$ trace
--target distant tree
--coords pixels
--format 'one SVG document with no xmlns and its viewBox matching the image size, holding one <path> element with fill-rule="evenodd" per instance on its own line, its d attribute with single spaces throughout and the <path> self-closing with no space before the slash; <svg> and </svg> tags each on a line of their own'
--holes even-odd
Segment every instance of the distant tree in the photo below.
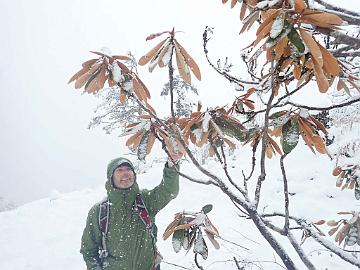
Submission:
<svg viewBox="0 0 360 270">
<path fill-rule="evenodd" d="M 193 110 L 196 105 L 196 104 L 187 97 L 191 93 L 198 95 L 198 92 L 196 88 L 190 84 L 182 80 L 180 76 L 175 76 L 173 82 L 173 89 L 175 94 L 176 92 L 177 98 L 175 102 L 174 100 L 175 106 L 175 116 L 179 117 L 183 116 L 184 117 L 189 117 Z M 170 84 L 168 81 L 164 86 L 161 93 L 161 96 L 168 96 L 170 92 Z"/>
<path fill-rule="evenodd" d="M 106 91 L 102 91 L 96 94 L 104 101 L 99 104 L 95 110 L 95 115 L 89 124 L 89 129 L 98 126 L 102 126 L 103 130 L 108 134 L 109 134 L 116 129 L 123 133 L 127 124 L 133 123 L 138 121 L 138 116 L 144 114 L 145 112 L 137 102 L 132 99 L 125 98 L 121 104 L 119 100 L 121 89 L 122 88 L 115 84 L 110 87 L 106 88 Z M 137 74 L 137 64 L 135 59 L 133 55 L 129 52 L 126 63 L 130 70 Z M 117 76 L 121 77 L 122 76 L 114 72 L 113 66 L 109 66 Z M 109 49 L 103 47 L 103 51 L 109 52 Z"/>
<path fill-rule="evenodd" d="M 7 199 L 3 198 L 5 197 L 0 197 L 0 212 L 11 210 L 15 208 L 16 208 L 16 207 L 15 203 L 12 202 Z"/>
<path fill-rule="evenodd" d="M 287 239 L 308 269 L 315 269 L 314 264 L 307 255 L 299 240 L 294 237 L 293 230 L 300 228 L 303 232 L 302 242 L 310 237 L 348 263 L 360 268 L 360 259 L 349 255 L 348 250 L 331 244 L 318 227 L 327 221 L 321 220 L 314 222 L 292 215 L 289 208 L 290 200 L 285 162 L 286 158 L 298 144 L 301 138 L 311 151 L 333 157 L 326 147 L 323 137 L 328 134 L 326 125 L 315 117 L 317 113 L 349 108 L 359 103 L 359 69 L 360 41 L 356 26 L 360 25 L 360 14 L 321 1 L 287 0 L 269 1 L 245 0 L 241 3 L 240 18 L 243 23 L 240 34 L 257 25 L 255 40 L 243 51 L 241 58 L 245 63 L 250 80 L 234 74 L 228 59 L 215 63 L 210 59 L 208 45 L 214 32 L 214 28 L 206 27 L 203 36 L 203 48 L 208 63 L 218 74 L 237 86 L 240 95 L 236 97 L 231 105 L 204 109 L 200 105 L 188 116 L 177 111 L 173 96 L 180 91 L 179 81 L 173 74 L 177 71 L 183 81 L 191 85 L 192 75 L 201 81 L 201 72 L 195 61 L 179 42 L 174 30 L 149 35 L 145 40 L 151 40 L 163 36 L 167 36 L 138 61 L 138 65 L 147 65 L 151 73 L 157 66 L 168 69 L 168 83 L 165 89 L 170 94 L 169 117 L 160 118 L 153 107 L 149 104 L 150 92 L 135 72 L 125 62 L 132 59 L 127 56 L 114 56 L 105 53 L 93 52 L 101 57 L 84 62 L 82 69 L 71 78 L 70 82 L 75 81 L 75 88 L 84 88 L 87 93 L 96 93 L 102 89 L 106 80 L 119 97 L 119 103 L 126 107 L 125 100 L 130 99 L 145 112 L 138 115 L 135 123 L 131 117 L 125 129 L 125 134 L 130 135 L 126 143 L 132 150 L 136 150 L 139 159 L 143 160 L 151 151 L 155 141 L 159 141 L 169 157 L 181 153 L 186 155 L 207 180 L 198 179 L 180 172 L 182 176 L 196 183 L 215 186 L 225 194 L 243 214 L 247 218 L 252 220 L 255 226 L 281 259 L 287 269 L 298 269 L 293 259 L 273 235 L 278 234 Z M 284 198 L 284 212 L 263 213 L 259 208 L 263 186 L 269 183 L 267 176 L 267 158 L 272 158 L 280 155 L 279 164 L 282 174 Z M 358 211 L 343 211 L 338 221 L 331 220 L 326 223 L 331 227 L 329 235 L 335 234 L 335 241 L 346 246 L 360 245 L 360 220 Z M 317 86 L 313 91 L 327 92 L 333 86 L 340 92 L 345 93 L 350 97 L 330 106 L 318 107 L 293 102 L 291 98 L 311 82 L 315 82 Z M 248 143 L 252 149 L 250 174 L 243 173 L 243 179 L 235 179 L 228 170 L 229 151 Z M 340 186 L 359 188 L 359 164 L 351 164 L 353 167 L 336 167 L 333 174 L 339 177 Z M 221 176 L 204 167 L 194 154 L 197 148 L 207 152 L 206 158 L 214 158 L 221 164 L 225 177 Z M 207 255 L 201 237 L 201 245 L 184 232 L 187 225 L 178 226 L 176 219 L 172 225 L 174 234 L 184 236 L 183 240 L 195 244 L 195 259 L 198 254 Z M 215 244 L 216 232 L 208 227 L 210 241 Z M 357 143 L 353 142 L 349 147 L 358 151 Z M 241 1 L 231 0 L 231 8 Z M 254 174 L 256 165 L 260 174 Z M 177 70 L 172 60 L 176 61 Z M 121 118 L 119 122 L 127 119 Z"/>
</svg>

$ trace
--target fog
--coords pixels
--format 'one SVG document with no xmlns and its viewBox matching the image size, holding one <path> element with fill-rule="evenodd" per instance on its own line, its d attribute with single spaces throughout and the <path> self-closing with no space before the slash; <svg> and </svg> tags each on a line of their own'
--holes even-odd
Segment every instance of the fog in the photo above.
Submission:
<svg viewBox="0 0 360 270">
<path fill-rule="evenodd" d="M 14 201 L 18 204 L 48 196 L 53 189 L 64 192 L 100 185 L 104 182 L 107 162 L 112 158 L 129 152 L 122 144 L 116 133 L 107 136 L 100 128 L 88 130 L 87 126 L 93 114 L 93 110 L 100 100 L 79 90 L 75 90 L 72 85 L 67 85 L 67 81 L 80 67 L 82 62 L 93 57 L 88 51 L 108 46 L 114 54 L 125 54 L 131 49 L 137 58 L 146 53 L 157 41 L 145 43 L 145 37 L 154 32 L 169 30 L 174 26 L 185 32 L 180 39 L 193 55 L 199 63 L 204 60 L 202 54 L 202 32 L 206 24 L 220 9 L 219 24 L 224 25 L 221 16 L 231 14 L 230 8 L 222 8 L 221 2 L 197 1 L 195 5 L 194 1 L 122 1 L 118 0 L 84 1 L 48 1 L 42 0 L 24 1 L 15 1 L 1 1 L 0 6 L 1 13 L 0 20 L 2 38 L 0 45 L 2 60 L 0 66 L 0 79 L 1 83 L 0 98 L 1 105 L 0 132 L 0 196 Z M 155 104 L 164 100 L 160 96 L 161 88 L 166 78 L 166 71 L 154 72 L 151 78 L 145 68 L 142 69 L 144 81 L 149 84 Z M 231 20 L 238 23 L 238 18 L 234 13 Z"/>
<path fill-rule="evenodd" d="M 202 51 L 202 33 L 206 25 L 216 26 L 214 40 L 209 46 L 214 60 L 226 56 L 235 57 L 251 40 L 243 36 L 239 39 L 237 34 L 241 27 L 238 16 L 239 7 L 231 11 L 229 3 L 224 7 L 220 0 L 212 1 L 202 0 L 142 1 L 108 0 L 67 1 L 23 0 L 0 1 L 0 31 L 1 35 L 0 50 L 2 57 L 0 67 L 0 132 L 0 196 L 21 204 L 29 201 L 48 196 L 53 189 L 64 192 L 100 185 L 104 182 L 107 162 L 111 159 L 129 152 L 115 133 L 107 135 L 99 128 L 88 131 L 87 127 L 99 100 L 67 84 L 68 79 L 80 68 L 82 62 L 91 58 L 90 50 L 97 50 L 106 45 L 115 54 L 125 54 L 131 49 L 137 59 L 155 45 L 156 41 L 145 43 L 145 37 L 151 33 L 169 30 L 174 26 L 185 33 L 179 35 L 179 39 L 196 60 L 202 70 L 203 82 L 194 82 L 200 92 L 200 99 L 207 98 L 206 106 L 211 106 L 216 103 L 225 105 L 228 100 L 220 93 L 227 88 L 234 88 L 221 78 L 216 78 L 214 71 L 209 68 Z M 141 68 L 140 74 L 149 87 L 153 97 L 152 104 L 160 106 L 165 100 L 160 96 L 161 88 L 166 79 L 166 70 L 156 71 L 150 76 L 145 68 Z"/>
</svg>

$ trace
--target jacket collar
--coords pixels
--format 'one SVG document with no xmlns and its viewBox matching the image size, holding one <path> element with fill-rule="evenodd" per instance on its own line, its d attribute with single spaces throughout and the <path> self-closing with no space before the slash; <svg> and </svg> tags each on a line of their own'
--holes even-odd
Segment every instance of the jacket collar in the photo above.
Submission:
<svg viewBox="0 0 360 270">
<path fill-rule="evenodd" d="M 130 187 L 126 189 L 119 189 L 113 186 L 112 182 L 108 180 L 105 185 L 107 192 L 109 200 L 112 204 L 117 206 L 118 207 L 123 207 L 128 210 L 132 207 L 135 200 L 136 196 L 139 192 L 139 188 L 135 178 L 134 184 Z"/>
</svg>

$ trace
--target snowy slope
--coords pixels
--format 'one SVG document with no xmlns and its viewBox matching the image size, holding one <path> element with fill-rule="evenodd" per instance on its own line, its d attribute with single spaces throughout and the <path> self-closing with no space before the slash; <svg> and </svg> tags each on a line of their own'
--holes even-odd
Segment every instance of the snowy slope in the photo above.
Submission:
<svg viewBox="0 0 360 270">
<path fill-rule="evenodd" d="M 13 210 L 0 213 L 0 248 L 0 269 L 9 270 L 73 270 L 84 269 L 85 265 L 79 252 L 80 240 L 88 209 L 105 196 L 105 190 L 102 184 L 98 188 L 78 191 L 66 194 L 60 194 L 55 191 L 47 198 L 29 203 Z M 280 266 L 281 261 L 259 234 L 251 222 L 237 216 L 239 213 L 228 199 L 214 187 L 204 186 L 193 183 L 181 178 L 180 195 L 158 214 L 156 221 L 160 236 L 175 213 L 183 210 L 198 211 L 204 204 L 211 203 L 215 206 L 209 214 L 210 219 L 218 228 L 222 237 L 247 248 L 245 249 L 219 239 L 222 247 L 217 251 L 209 244 L 209 257 L 207 261 L 199 261 L 207 269 L 236 269 L 233 259 L 234 256 L 245 265 L 245 269 L 284 269 Z M 335 179 L 331 174 L 331 162 L 326 156 L 314 155 L 303 146 L 294 150 L 284 162 L 289 166 L 288 175 L 290 192 L 295 194 L 291 197 L 290 208 L 293 215 L 313 220 L 337 218 L 336 212 L 358 208 L 359 204 L 349 190 L 341 191 L 335 187 Z M 278 157 L 270 160 L 260 208 L 266 212 L 283 211 L 283 202 L 282 183 Z M 356 269 L 328 252 L 309 238 L 303 246 L 309 256 L 320 269 Z M 192 250 L 185 256 L 184 250 L 177 254 L 172 250 L 171 240 L 164 241 L 159 238 L 159 246 L 164 256 L 165 262 L 162 269 L 182 269 L 171 264 L 181 265 L 187 269 L 195 269 Z M 162 164 L 156 164 L 145 173 L 138 176 L 140 188 L 151 188 L 161 181 Z M 245 159 L 249 150 L 246 146 L 229 160 L 236 181 L 242 181 L 241 175 L 235 171 L 243 168 L 248 173 L 250 164 Z M 182 165 L 183 172 L 200 178 L 201 174 L 184 161 Z M 222 175 L 215 162 L 210 162 L 207 167 L 217 174 Z M 292 247 L 277 236 L 289 252 L 294 254 Z M 293 255 L 300 269 L 306 269 L 297 256 Z M 322 225 L 324 232 L 328 231 L 328 226 Z M 297 239 L 301 238 L 301 232 L 296 232 Z"/>
</svg>

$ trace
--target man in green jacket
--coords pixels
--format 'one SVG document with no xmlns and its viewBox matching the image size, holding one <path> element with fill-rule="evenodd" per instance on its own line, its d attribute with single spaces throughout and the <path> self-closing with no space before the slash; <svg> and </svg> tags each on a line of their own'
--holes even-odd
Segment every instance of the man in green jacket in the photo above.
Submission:
<svg viewBox="0 0 360 270">
<path fill-rule="evenodd" d="M 137 194 L 141 194 L 146 207 L 153 223 L 155 220 L 155 215 L 173 199 L 176 197 L 179 191 L 179 176 L 171 162 L 167 162 L 163 171 L 163 178 L 160 184 L 152 190 L 139 190 L 133 165 L 130 160 L 123 158 L 116 158 L 109 163 L 107 169 L 107 178 L 106 187 L 109 203 L 108 231 L 106 237 L 106 242 L 107 256 L 101 260 L 99 256 L 99 252 L 102 248 L 102 236 L 99 224 L 99 219 L 100 203 L 93 206 L 89 212 L 86 225 L 82 237 L 82 243 L 80 251 L 82 254 L 88 270 L 150 270 L 153 266 L 156 255 L 155 244 L 145 225 L 134 208 L 134 204 Z"/>
</svg>

